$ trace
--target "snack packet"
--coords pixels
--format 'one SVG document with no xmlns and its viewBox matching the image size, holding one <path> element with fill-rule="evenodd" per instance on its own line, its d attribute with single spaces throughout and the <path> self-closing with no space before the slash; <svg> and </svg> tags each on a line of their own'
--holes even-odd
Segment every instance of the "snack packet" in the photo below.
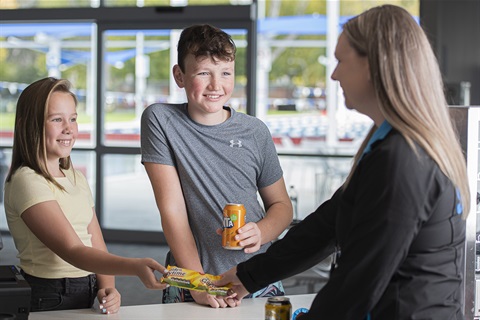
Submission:
<svg viewBox="0 0 480 320">
<path fill-rule="evenodd" d="M 211 295 L 222 296 L 226 296 L 231 286 L 219 287 L 214 285 L 212 281 L 218 280 L 222 277 L 209 274 L 202 274 L 196 271 L 168 265 L 167 268 L 167 274 L 161 278 L 161 282 L 166 283 L 172 286 L 191 290 L 204 291 Z"/>
</svg>

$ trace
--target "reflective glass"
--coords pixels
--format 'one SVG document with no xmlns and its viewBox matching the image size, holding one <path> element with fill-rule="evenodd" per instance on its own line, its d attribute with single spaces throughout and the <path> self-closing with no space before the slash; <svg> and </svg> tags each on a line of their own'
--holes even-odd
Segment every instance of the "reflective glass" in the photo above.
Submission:
<svg viewBox="0 0 480 320">
<path fill-rule="evenodd" d="M 11 157 L 12 149 L 8 148 L 0 148 L 0 230 L 8 230 L 7 226 L 5 213 L 4 202 L 4 187 L 5 179 L 9 169 L 11 161 Z"/>
<path fill-rule="evenodd" d="M 105 155 L 103 158 L 104 171 L 103 180 L 104 185 L 103 190 L 103 215 L 101 221 L 104 228 L 113 229 L 155 231 L 161 231 L 160 215 L 156 205 L 152 188 L 145 170 L 140 161 L 140 155 Z"/>
<path fill-rule="evenodd" d="M 0 3 L 0 9 L 13 9 L 36 8 L 60 8 L 83 7 L 97 7 L 100 0 L 2 0 Z"/>
<path fill-rule="evenodd" d="M 247 5 L 253 3 L 253 0 L 104 0 L 104 6 L 137 6 L 141 7 L 154 6 L 180 6 L 195 5 L 199 6 L 220 5 Z"/>
<path fill-rule="evenodd" d="M 183 89 L 178 88 L 172 77 L 172 66 L 177 63 L 176 52 L 176 47 L 181 30 L 168 30 L 114 30 L 106 31 L 104 35 L 106 40 L 104 61 L 106 68 L 106 91 L 103 103 L 105 118 L 104 143 L 110 146 L 140 146 L 140 118 L 143 111 L 146 107 L 154 103 L 181 103 L 186 102 L 186 97 Z M 236 80 L 235 89 L 229 104 L 238 111 L 245 112 L 246 108 L 246 56 L 245 51 L 247 34 L 245 30 L 224 30 L 234 38 L 237 48 L 235 76 Z"/>
<path fill-rule="evenodd" d="M 51 23 L 4 23 L 0 28 L 0 99 L 0 145 L 9 145 L 13 144 L 13 131 L 16 105 L 19 95 L 27 85 L 39 79 L 49 76 L 68 79 L 72 83 L 74 92 L 77 96 L 79 103 L 77 109 L 80 135 L 76 146 L 93 146 L 94 119 L 95 111 L 95 78 L 93 74 L 92 56 L 95 52 L 94 43 L 95 25 L 88 23 L 65 23 L 61 24 Z"/>
<path fill-rule="evenodd" d="M 257 39 L 257 116 L 265 121 L 271 132 L 279 153 L 312 154 L 351 154 L 356 150 L 373 123 L 369 118 L 345 107 L 343 93 L 337 83 L 329 79 L 336 64 L 333 53 L 342 24 L 352 17 L 372 7 L 390 1 L 267 1 L 259 0 L 257 4 L 258 8 Z M 415 16 L 419 16 L 419 0 L 402 1 L 402 6 Z"/>
<path fill-rule="evenodd" d="M 351 168 L 352 158 L 348 157 L 316 157 L 294 156 L 280 156 L 280 161 L 284 174 L 284 178 L 288 190 L 293 185 L 297 193 L 298 218 L 303 219 L 312 212 L 322 203 L 330 198 L 333 194 L 341 185 L 347 176 Z"/>
<path fill-rule="evenodd" d="M 117 7 L 134 6 L 142 7 L 147 6 L 175 6 L 198 5 L 204 6 L 215 5 L 248 5 L 254 2 L 252 0 L 103 0 L 103 6 Z M 61 8 L 84 7 L 90 7 L 97 8 L 102 4 L 102 0 L 2 0 L 0 3 L 0 9 L 11 9 L 34 8 Z"/>
</svg>

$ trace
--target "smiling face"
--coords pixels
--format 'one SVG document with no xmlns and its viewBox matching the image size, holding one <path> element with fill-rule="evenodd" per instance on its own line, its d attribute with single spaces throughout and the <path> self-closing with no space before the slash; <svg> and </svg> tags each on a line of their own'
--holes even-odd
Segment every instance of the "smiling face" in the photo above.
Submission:
<svg viewBox="0 0 480 320">
<path fill-rule="evenodd" d="M 69 156 L 78 135 L 78 129 L 76 107 L 74 99 L 69 93 L 61 92 L 54 92 L 51 96 L 48 105 L 48 112 L 45 123 L 45 141 L 47 156 L 47 165 L 51 174 L 54 175 L 59 171 L 59 159 L 68 157 Z"/>
<path fill-rule="evenodd" d="M 331 77 L 334 80 L 339 81 L 344 93 L 346 106 L 350 109 L 354 109 L 361 113 L 371 117 L 370 109 L 376 107 L 377 101 L 373 85 L 371 81 L 368 59 L 366 56 L 359 55 L 355 49 L 350 45 L 345 35 L 341 34 L 338 41 L 335 53 L 338 63 Z"/>
<path fill-rule="evenodd" d="M 209 57 L 203 57 L 195 58 L 193 54 L 188 54 L 184 61 L 185 67 L 185 73 L 183 73 L 178 65 L 174 67 L 173 72 L 177 85 L 181 88 L 185 88 L 188 101 L 188 111 L 191 117 L 196 121 L 202 123 L 206 123 L 201 119 L 207 119 L 218 118 L 218 120 L 223 121 L 224 113 L 223 107 L 230 98 L 234 88 L 234 73 L 235 61 L 225 61 L 217 59 L 213 60 Z"/>
</svg>

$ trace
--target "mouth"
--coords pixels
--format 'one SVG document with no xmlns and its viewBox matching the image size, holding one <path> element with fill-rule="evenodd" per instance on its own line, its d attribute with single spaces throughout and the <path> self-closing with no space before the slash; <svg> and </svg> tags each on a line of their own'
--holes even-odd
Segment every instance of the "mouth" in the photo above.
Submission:
<svg viewBox="0 0 480 320">
<path fill-rule="evenodd" d="M 65 147 L 70 147 L 72 143 L 72 140 L 57 140 L 57 142 L 61 145 Z"/>
<path fill-rule="evenodd" d="M 205 96 L 209 99 L 218 99 L 222 96 L 218 95 L 207 95 Z"/>
</svg>

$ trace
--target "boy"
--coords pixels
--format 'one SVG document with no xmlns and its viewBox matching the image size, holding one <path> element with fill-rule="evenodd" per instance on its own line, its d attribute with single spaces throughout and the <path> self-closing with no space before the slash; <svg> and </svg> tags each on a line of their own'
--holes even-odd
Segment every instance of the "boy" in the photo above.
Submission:
<svg viewBox="0 0 480 320">
<path fill-rule="evenodd" d="M 178 64 L 173 67 L 173 75 L 178 86 L 185 89 L 188 102 L 183 104 L 153 104 L 143 112 L 141 123 L 141 137 L 142 159 L 153 188 L 162 223 L 163 230 L 171 251 L 165 263 L 206 273 L 219 274 L 250 257 L 252 253 L 264 252 L 289 224 L 292 220 L 292 207 L 286 189 L 277 154 L 268 128 L 257 118 L 240 113 L 224 105 L 230 98 L 234 88 L 234 70 L 236 47 L 230 36 L 221 30 L 209 25 L 194 25 L 183 30 L 178 43 Z M 222 210 L 227 203 L 243 203 L 247 212 L 245 227 L 240 228 L 237 236 L 244 250 L 227 250 L 222 247 L 219 230 L 222 226 L 223 217 Z M 227 302 L 202 292 L 190 291 L 171 287 L 163 294 L 163 303 L 193 301 L 216 308 L 227 306 Z M 280 282 L 271 285 L 251 296 L 263 296 L 284 295 L 283 288 Z M 257 190 L 262 198 L 264 210 L 258 200 Z"/>
</svg>

